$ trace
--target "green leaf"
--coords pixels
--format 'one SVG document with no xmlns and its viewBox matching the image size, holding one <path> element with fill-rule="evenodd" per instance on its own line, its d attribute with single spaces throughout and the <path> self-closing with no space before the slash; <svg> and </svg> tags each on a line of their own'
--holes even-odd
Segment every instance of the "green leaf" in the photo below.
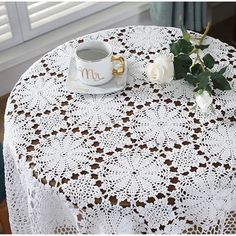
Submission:
<svg viewBox="0 0 236 236">
<path fill-rule="evenodd" d="M 174 58 L 174 63 L 175 77 L 177 80 L 180 79 L 185 78 L 188 72 L 190 72 L 190 67 L 192 64 L 192 60 L 188 55 L 184 54 L 180 54 Z"/>
<path fill-rule="evenodd" d="M 224 91 L 225 90 L 231 90 L 231 87 L 229 83 L 223 75 L 219 72 L 216 72 L 212 73 L 211 77 L 213 85 L 213 87 Z"/>
<path fill-rule="evenodd" d="M 190 41 L 191 36 L 190 35 L 187 31 L 182 22 L 182 20 L 180 24 L 180 25 L 183 36 L 183 37 L 186 41 Z"/>
<path fill-rule="evenodd" d="M 209 47 L 209 45 L 195 45 L 195 48 L 203 50 Z"/>
<path fill-rule="evenodd" d="M 208 84 L 206 87 L 206 92 L 207 90 L 210 95 L 215 95 L 215 93 L 211 86 Z"/>
<path fill-rule="evenodd" d="M 209 54 L 206 54 L 203 58 L 203 59 L 205 66 L 209 68 L 209 69 L 213 68 L 215 61 L 213 57 L 208 53 Z"/>
<path fill-rule="evenodd" d="M 170 50 L 175 56 L 181 54 L 179 53 L 189 54 L 194 48 L 192 44 L 184 39 L 179 39 L 179 40 L 171 44 L 170 45 Z"/>
<path fill-rule="evenodd" d="M 201 73 L 202 71 L 203 73 L 203 70 L 200 64 L 198 63 L 196 64 L 192 67 L 191 68 L 191 72 L 193 75 L 197 75 Z"/>
<path fill-rule="evenodd" d="M 187 74 L 185 78 L 183 79 L 186 81 L 191 84 L 195 86 L 197 85 L 198 81 L 196 77 L 190 74 Z"/>
<path fill-rule="evenodd" d="M 198 85 L 198 89 L 206 90 L 207 86 L 209 82 L 210 74 L 211 73 L 207 71 L 203 71 L 205 72 L 200 73 L 197 78 L 199 82 Z"/>
<path fill-rule="evenodd" d="M 227 67 L 228 66 L 224 67 L 217 73 L 220 73 L 222 76 L 224 74 L 227 68 Z"/>
</svg>

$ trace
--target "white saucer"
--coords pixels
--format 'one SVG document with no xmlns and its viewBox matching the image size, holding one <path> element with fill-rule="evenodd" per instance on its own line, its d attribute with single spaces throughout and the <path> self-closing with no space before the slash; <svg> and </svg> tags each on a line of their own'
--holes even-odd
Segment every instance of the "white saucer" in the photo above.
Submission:
<svg viewBox="0 0 236 236">
<path fill-rule="evenodd" d="M 105 84 L 97 86 L 91 86 L 84 84 L 83 83 L 79 81 L 78 76 L 78 70 L 77 70 L 75 61 L 74 57 L 72 57 L 70 62 L 68 75 L 67 79 L 66 84 L 67 89 L 71 91 L 80 93 L 85 94 L 101 94 L 112 93 L 121 90 L 126 86 L 127 78 L 127 63 L 125 59 L 125 71 L 123 75 L 114 77 L 108 82 Z"/>
</svg>

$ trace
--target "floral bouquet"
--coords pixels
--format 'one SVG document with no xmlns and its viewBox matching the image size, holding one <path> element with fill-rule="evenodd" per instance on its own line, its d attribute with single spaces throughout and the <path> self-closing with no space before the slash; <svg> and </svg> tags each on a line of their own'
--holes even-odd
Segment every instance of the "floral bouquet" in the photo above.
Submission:
<svg viewBox="0 0 236 236">
<path fill-rule="evenodd" d="M 225 67 L 218 71 L 214 71 L 212 70 L 214 66 L 215 62 L 214 58 L 208 53 L 201 57 L 201 51 L 203 51 L 210 46 L 203 43 L 205 38 L 208 32 L 210 27 L 210 23 L 208 23 L 205 31 L 201 38 L 196 42 L 194 43 L 192 37 L 188 32 L 183 25 L 181 25 L 182 37 L 176 41 L 170 44 L 170 54 L 161 54 L 153 63 L 148 66 L 147 71 L 148 76 L 151 80 L 161 84 L 170 83 L 173 79 L 178 80 L 183 79 L 189 83 L 194 86 L 195 98 L 197 105 L 203 113 L 206 113 L 210 107 L 212 107 L 213 96 L 215 95 L 214 89 L 227 90 L 231 90 L 231 87 L 224 75 L 226 68 Z"/>
</svg>

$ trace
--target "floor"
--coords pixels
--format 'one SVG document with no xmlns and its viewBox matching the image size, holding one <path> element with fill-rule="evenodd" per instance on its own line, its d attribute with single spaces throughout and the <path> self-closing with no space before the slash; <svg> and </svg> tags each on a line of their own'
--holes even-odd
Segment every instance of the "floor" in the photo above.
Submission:
<svg viewBox="0 0 236 236">
<path fill-rule="evenodd" d="M 3 140 L 4 128 L 4 118 L 5 108 L 8 96 L 10 95 L 8 93 L 7 95 L 0 97 L 0 142 L 1 144 Z"/>
</svg>

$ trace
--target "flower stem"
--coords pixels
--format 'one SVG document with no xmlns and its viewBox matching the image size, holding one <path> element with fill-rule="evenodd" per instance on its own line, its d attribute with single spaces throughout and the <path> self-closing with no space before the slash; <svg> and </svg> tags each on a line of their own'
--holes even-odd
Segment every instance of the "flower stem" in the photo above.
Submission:
<svg viewBox="0 0 236 236">
<path fill-rule="evenodd" d="M 199 53 L 199 49 L 195 48 L 190 52 L 190 55 L 194 53 L 196 54 L 196 58 L 193 64 L 194 66 L 197 62 L 198 60 L 203 70 L 205 70 L 205 66 L 204 63 L 201 59 Z M 203 35 L 202 36 L 199 40 L 199 45 L 203 45 L 202 44 L 209 31 L 211 26 L 211 22 L 209 21 Z"/>
<path fill-rule="evenodd" d="M 202 45 L 203 41 L 205 38 L 210 29 L 211 25 L 211 22 L 209 21 L 206 28 L 204 33 L 200 39 L 199 44 Z"/>
<path fill-rule="evenodd" d="M 197 49 L 196 56 L 197 54 L 197 59 L 199 62 L 203 70 L 205 69 L 205 67 L 204 63 L 201 59 L 199 53 L 199 52 Z"/>
</svg>

